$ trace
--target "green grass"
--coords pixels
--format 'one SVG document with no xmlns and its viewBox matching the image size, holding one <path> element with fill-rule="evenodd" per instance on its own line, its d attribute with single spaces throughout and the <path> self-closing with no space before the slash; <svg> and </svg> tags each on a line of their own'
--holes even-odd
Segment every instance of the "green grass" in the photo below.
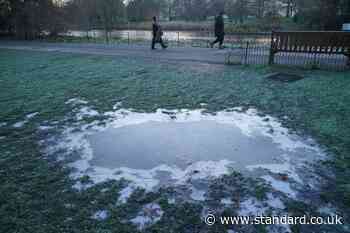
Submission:
<svg viewBox="0 0 350 233">
<path fill-rule="evenodd" d="M 124 107 L 149 112 L 159 108 L 176 109 L 180 108 L 199 109 L 201 103 L 208 103 L 208 111 L 215 111 L 238 106 L 257 108 L 263 113 L 272 115 L 281 119 L 286 126 L 301 133 L 312 135 L 335 156 L 330 166 L 335 169 L 336 179 L 330 181 L 324 188 L 323 198 L 337 204 L 345 213 L 350 211 L 350 73 L 336 73 L 316 71 L 292 71 L 306 76 L 302 81 L 285 84 L 263 78 L 266 73 L 275 72 L 277 68 L 250 68 L 193 64 L 156 63 L 133 59 L 126 59 L 97 56 L 0 50 L 0 123 L 4 122 L 8 124 L 0 128 L 0 147 L 0 232 L 116 232 L 136 232 L 135 228 L 121 220 L 127 216 L 134 214 L 142 204 L 160 198 L 161 193 L 140 194 L 127 204 L 120 206 L 112 205 L 118 197 L 120 188 L 124 186 L 123 182 L 107 182 L 83 191 L 77 191 L 71 188 L 73 181 L 69 179 L 69 170 L 59 162 L 42 159 L 38 140 L 46 136 L 38 134 L 37 126 L 47 121 L 55 121 L 66 122 L 73 109 L 63 102 L 75 97 L 89 101 L 91 106 L 100 111 L 109 111 L 116 102 L 121 101 Z M 172 221 L 171 225 L 176 232 L 203 229 L 203 225 L 198 219 L 200 206 L 186 203 L 177 206 L 169 206 L 165 214 L 175 213 L 178 218 Z M 91 214 L 102 208 L 109 210 L 113 214 L 105 223 L 90 219 Z M 22 128 L 15 129 L 11 125 L 24 119 L 25 115 L 34 112 L 40 113 Z M 170 232 L 161 221 L 151 228 L 156 232 Z M 264 191 L 257 187 L 257 196 L 264 197 Z M 108 187 L 108 192 L 99 192 L 104 187 Z M 186 209 L 188 216 L 180 214 Z"/>
</svg>

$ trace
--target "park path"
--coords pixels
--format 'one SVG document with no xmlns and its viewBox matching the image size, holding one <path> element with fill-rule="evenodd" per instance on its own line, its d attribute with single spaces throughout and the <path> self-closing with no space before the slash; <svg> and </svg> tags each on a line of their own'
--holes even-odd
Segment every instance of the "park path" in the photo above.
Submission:
<svg viewBox="0 0 350 233">
<path fill-rule="evenodd" d="M 244 48 L 228 49 L 221 50 L 217 49 L 189 47 L 169 47 L 167 50 L 159 49 L 152 51 L 150 45 L 140 44 L 107 44 L 85 43 L 55 43 L 32 41 L 0 41 L 0 49 L 10 49 L 47 52 L 56 52 L 81 54 L 105 55 L 119 57 L 136 58 L 149 59 L 156 62 L 172 61 L 177 63 L 186 62 L 194 62 L 212 64 L 225 64 L 226 57 L 231 64 L 243 64 L 268 65 L 269 51 L 268 47 L 256 48 L 252 47 L 247 52 Z M 316 54 L 298 53 L 280 53 L 275 55 L 275 63 L 285 65 L 308 68 L 314 63 L 322 69 L 329 70 L 344 71 L 350 68 L 347 66 L 348 58 L 342 55 Z"/>
<path fill-rule="evenodd" d="M 144 58 L 162 61 L 160 60 L 198 62 L 216 64 L 224 64 L 226 51 L 224 50 L 205 48 L 183 47 L 169 47 L 167 50 L 159 49 L 151 51 L 150 46 L 142 45 L 113 44 L 111 45 L 105 44 L 79 43 L 58 43 L 17 41 L 0 41 L 0 49 L 9 49 L 33 51 L 54 52 L 101 55 L 117 56 L 135 58 Z"/>
</svg>

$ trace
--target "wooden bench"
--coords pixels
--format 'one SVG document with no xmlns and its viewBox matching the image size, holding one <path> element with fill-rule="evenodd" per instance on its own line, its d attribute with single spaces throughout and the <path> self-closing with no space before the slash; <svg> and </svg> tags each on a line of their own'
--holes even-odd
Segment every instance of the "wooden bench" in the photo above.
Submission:
<svg viewBox="0 0 350 233">
<path fill-rule="evenodd" d="M 296 53 L 326 54 L 337 54 L 344 55 L 348 57 L 348 63 L 349 65 L 350 49 L 350 32 L 332 31 L 280 31 L 276 32 L 272 32 L 271 39 L 271 44 L 269 60 L 269 65 L 274 64 L 274 60 L 275 54 L 279 52 Z"/>
</svg>

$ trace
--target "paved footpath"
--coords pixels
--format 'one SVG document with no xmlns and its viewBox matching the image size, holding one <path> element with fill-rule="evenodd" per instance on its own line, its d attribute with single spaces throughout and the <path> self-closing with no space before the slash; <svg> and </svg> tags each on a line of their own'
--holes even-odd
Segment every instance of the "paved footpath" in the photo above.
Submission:
<svg viewBox="0 0 350 233">
<path fill-rule="evenodd" d="M 226 51 L 224 50 L 205 48 L 181 47 L 170 47 L 164 50 L 160 48 L 152 51 L 149 46 L 141 45 L 114 44 L 110 45 L 106 44 L 78 43 L 55 43 L 41 42 L 11 41 L 0 41 L 0 49 L 10 49 L 34 51 L 54 52 L 73 53 L 86 54 L 103 55 L 127 57 L 132 57 L 145 58 L 154 60 L 185 61 L 218 64 L 224 64 Z"/>
</svg>

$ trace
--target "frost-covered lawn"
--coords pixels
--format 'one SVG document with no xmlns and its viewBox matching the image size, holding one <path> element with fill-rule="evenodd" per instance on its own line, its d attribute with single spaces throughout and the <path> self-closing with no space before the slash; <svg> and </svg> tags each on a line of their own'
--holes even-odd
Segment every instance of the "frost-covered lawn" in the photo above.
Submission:
<svg viewBox="0 0 350 233">
<path fill-rule="evenodd" d="M 184 63 L 159 63 L 148 61 L 97 56 L 88 56 L 54 53 L 25 52 L 6 50 L 0 50 L 0 225 L 0 232 L 137 232 L 138 226 L 129 223 L 136 222 L 146 223 L 157 218 L 157 223 L 148 228 L 149 232 L 170 232 L 169 227 L 175 232 L 224 232 L 224 226 L 206 227 L 200 218 L 203 211 L 201 204 L 194 202 L 182 202 L 174 204 L 167 199 L 174 190 L 162 190 L 155 192 L 145 192 L 141 189 L 134 191 L 129 199 L 121 204 L 115 203 L 118 198 L 123 198 L 126 182 L 108 181 L 79 191 L 72 188 L 75 182 L 69 178 L 70 170 L 54 157 L 43 158 L 41 141 L 49 135 L 58 134 L 68 125 L 74 125 L 83 122 L 87 124 L 97 120 L 102 121 L 108 116 L 96 114 L 92 111 L 103 112 L 113 111 L 117 103 L 122 103 L 124 108 L 142 112 L 153 112 L 160 108 L 173 109 L 201 109 L 204 102 L 209 112 L 221 111 L 232 107 L 255 108 L 262 113 L 272 115 L 281 121 L 285 126 L 302 134 L 312 135 L 321 145 L 326 146 L 335 157 L 330 165 L 335 170 L 336 178 L 328 177 L 321 198 L 330 202 L 344 213 L 349 213 L 350 203 L 350 73 L 336 73 L 313 71 L 294 71 L 307 77 L 297 82 L 287 84 L 265 79 L 264 75 L 277 71 L 270 68 L 246 68 Z M 268 187 L 256 181 L 243 177 L 236 172 L 213 184 L 214 191 L 226 187 L 228 192 L 242 196 L 249 195 L 260 201 L 268 201 L 271 197 L 266 195 Z M 315 213 L 313 209 L 300 201 L 288 201 L 285 210 L 292 214 Z M 77 106 L 86 104 L 95 110 L 85 109 L 91 117 L 77 117 Z M 252 226 L 243 228 L 243 232 L 264 232 L 263 227 Z M 232 205 L 222 205 L 225 212 L 233 214 L 239 210 Z M 296 231 L 307 232 L 313 230 L 304 226 L 292 228 Z M 80 183 L 90 183 L 89 177 L 82 177 Z M 156 216 L 146 216 L 153 211 Z M 211 196 L 222 195 L 214 192 Z M 231 201 L 223 199 L 223 204 Z M 333 227 L 325 231 L 337 230 Z M 241 184 L 250 184 L 248 188 Z"/>
</svg>

